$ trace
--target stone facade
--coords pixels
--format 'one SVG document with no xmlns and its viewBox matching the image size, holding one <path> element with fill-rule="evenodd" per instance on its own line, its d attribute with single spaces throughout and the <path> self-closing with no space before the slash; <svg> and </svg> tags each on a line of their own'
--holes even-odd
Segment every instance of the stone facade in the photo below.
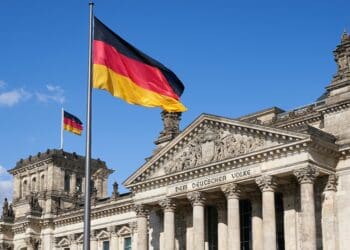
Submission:
<svg viewBox="0 0 350 250">
<path fill-rule="evenodd" d="M 203 114 L 181 132 L 179 128 L 180 114 L 162 113 L 164 128 L 156 142 L 157 147 L 150 158 L 123 183 L 131 193 L 118 193 L 118 183 L 113 184 L 112 197 L 107 196 L 107 178 L 111 172 L 101 160 L 92 160 L 92 216 L 91 249 L 176 250 L 238 250 L 242 249 L 263 250 L 347 250 L 350 243 L 349 223 L 350 217 L 350 124 L 350 36 L 345 32 L 334 53 L 338 69 L 324 95 L 313 104 L 287 112 L 275 107 L 235 119 Z M 50 150 L 20 161 L 10 172 L 14 177 L 13 203 L 4 202 L 0 226 L 0 249 L 38 249 L 75 250 L 82 249 L 82 231 L 83 205 L 81 200 L 84 183 L 83 157 L 59 150 Z"/>
</svg>

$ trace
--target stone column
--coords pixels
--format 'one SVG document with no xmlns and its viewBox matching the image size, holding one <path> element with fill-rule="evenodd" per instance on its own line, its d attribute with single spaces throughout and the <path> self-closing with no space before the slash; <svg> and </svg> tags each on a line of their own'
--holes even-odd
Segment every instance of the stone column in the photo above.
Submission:
<svg viewBox="0 0 350 250">
<path fill-rule="evenodd" d="M 301 202 L 302 224 L 302 237 L 301 241 L 303 250 L 316 250 L 316 226 L 315 211 L 314 188 L 314 182 L 319 173 L 318 169 L 313 167 L 309 166 L 301 169 L 294 170 L 294 174 L 297 178 L 300 185 L 300 198 Z"/>
<path fill-rule="evenodd" d="M 76 192 L 76 173 L 72 173 L 70 177 L 70 194 L 74 195 L 73 194 Z"/>
<path fill-rule="evenodd" d="M 98 241 L 95 235 L 91 235 L 90 246 L 91 250 L 95 249 L 97 250 L 98 248 Z"/>
<path fill-rule="evenodd" d="M 147 207 L 143 204 L 139 204 L 134 207 L 136 213 L 137 219 L 137 250 L 147 250 L 148 248 L 148 217 L 149 211 Z"/>
<path fill-rule="evenodd" d="M 160 201 L 159 205 L 163 208 L 164 214 L 164 221 L 163 219 L 164 227 L 164 239 L 165 243 L 164 246 L 164 250 L 175 250 L 175 212 L 176 206 L 173 200 L 168 198 L 164 199 L 164 200 Z"/>
<path fill-rule="evenodd" d="M 337 226 L 338 224 L 336 212 L 336 202 L 337 180 L 337 176 L 333 174 L 328 176 L 327 183 L 324 190 L 323 194 L 322 213 L 322 225 L 323 247 L 324 250 L 335 250 L 339 249 L 338 242 L 338 233 Z"/>
<path fill-rule="evenodd" d="M 276 237 L 276 227 L 275 204 L 275 190 L 277 185 L 275 180 L 273 176 L 265 176 L 257 177 L 256 182 L 260 189 L 262 193 L 262 204 L 263 226 L 263 250 L 277 250 Z"/>
<path fill-rule="evenodd" d="M 261 194 L 259 194 L 255 193 L 251 195 L 252 217 L 252 246 L 253 250 L 263 250 L 262 241 L 263 243 L 263 228 L 262 211 L 261 198 Z"/>
<path fill-rule="evenodd" d="M 221 187 L 221 188 L 225 195 L 227 199 L 227 235 L 228 233 L 227 242 L 227 248 L 231 250 L 240 250 L 240 222 L 239 217 L 240 219 L 239 208 L 239 201 L 241 190 L 238 184 L 232 183 L 231 183 Z"/>
<path fill-rule="evenodd" d="M 218 250 L 228 250 L 227 245 L 227 206 L 225 202 L 221 201 L 220 200 L 217 204 L 218 218 Z"/>
<path fill-rule="evenodd" d="M 294 183 L 287 185 L 283 186 L 283 193 L 284 223 L 284 232 L 285 250 L 296 250 L 297 248 L 297 219 L 296 202 L 297 188 L 296 183 Z"/>
<path fill-rule="evenodd" d="M 190 201 L 193 207 L 193 238 L 194 250 L 204 250 L 205 244 L 205 230 L 204 221 L 205 223 L 204 211 L 206 198 L 205 198 L 203 193 L 198 191 L 195 191 L 187 194 L 187 196 Z"/>
</svg>

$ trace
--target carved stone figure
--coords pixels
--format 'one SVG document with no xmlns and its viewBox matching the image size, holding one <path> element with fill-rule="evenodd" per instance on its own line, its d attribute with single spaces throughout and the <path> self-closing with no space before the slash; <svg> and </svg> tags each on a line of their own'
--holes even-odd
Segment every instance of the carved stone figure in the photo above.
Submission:
<svg viewBox="0 0 350 250">
<path fill-rule="evenodd" d="M 119 197 L 118 184 L 119 183 L 115 182 L 114 181 L 113 186 L 112 198 L 115 199 L 118 197 Z"/>
<path fill-rule="evenodd" d="M 4 199 L 3 208 L 3 212 L 2 210 L 3 214 L 3 217 L 7 217 L 8 215 L 9 210 L 9 206 L 7 198 Z"/>
<path fill-rule="evenodd" d="M 254 138 L 239 134 L 235 134 L 231 131 L 227 129 L 216 129 L 211 125 L 206 124 L 196 137 L 189 142 L 187 146 L 186 146 L 176 154 L 173 157 L 167 165 L 165 169 L 166 173 L 171 173 L 190 169 L 206 163 L 210 163 L 214 161 L 220 161 L 225 159 L 242 155 L 255 151 L 261 148 L 265 145 L 265 141 L 260 138 Z"/>
</svg>

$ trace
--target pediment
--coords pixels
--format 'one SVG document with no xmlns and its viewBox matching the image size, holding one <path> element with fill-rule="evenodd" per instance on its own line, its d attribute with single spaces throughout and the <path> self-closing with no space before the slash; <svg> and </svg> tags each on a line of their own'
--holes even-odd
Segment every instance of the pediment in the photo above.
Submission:
<svg viewBox="0 0 350 250">
<path fill-rule="evenodd" d="M 110 237 L 109 233 L 103 230 L 101 232 L 100 231 L 96 237 L 98 239 L 105 239 Z"/>
<path fill-rule="evenodd" d="M 63 246 L 61 247 L 66 246 L 67 246 L 71 243 L 70 242 L 67 238 L 63 238 L 59 241 L 58 246 Z"/>
<path fill-rule="evenodd" d="M 307 138 L 308 135 L 289 131 L 251 124 L 231 119 L 208 115 L 202 115 L 190 125 L 177 137 L 155 155 L 130 177 L 123 183 L 127 186 L 138 182 L 178 173 L 206 165 L 268 149 L 284 144 L 292 143 Z"/>
<path fill-rule="evenodd" d="M 125 226 L 124 226 L 119 230 L 118 230 L 117 234 L 120 236 L 130 235 L 131 233 L 131 231 L 129 227 Z"/>
</svg>

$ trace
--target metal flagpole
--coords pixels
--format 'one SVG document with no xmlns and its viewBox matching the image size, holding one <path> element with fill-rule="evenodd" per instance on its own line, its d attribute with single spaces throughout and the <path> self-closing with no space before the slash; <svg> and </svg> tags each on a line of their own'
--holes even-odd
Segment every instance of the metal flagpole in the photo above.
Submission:
<svg viewBox="0 0 350 250">
<path fill-rule="evenodd" d="M 64 110 L 62 106 L 61 113 L 61 140 L 60 149 L 63 149 L 63 138 L 64 140 L 63 135 L 63 134 L 64 126 L 63 128 L 64 124 L 63 126 L 64 122 Z"/>
<path fill-rule="evenodd" d="M 90 171 L 91 151 L 91 111 L 92 89 L 92 52 L 93 30 L 93 7 L 94 5 L 93 0 L 90 0 L 89 5 L 89 43 L 88 48 L 89 46 L 88 57 L 88 74 L 87 97 L 87 102 L 86 123 L 87 121 L 86 130 L 86 140 L 85 179 L 85 191 L 84 214 L 84 231 L 83 250 L 90 250 L 90 218 L 91 208 L 90 195 L 91 175 Z"/>
</svg>

